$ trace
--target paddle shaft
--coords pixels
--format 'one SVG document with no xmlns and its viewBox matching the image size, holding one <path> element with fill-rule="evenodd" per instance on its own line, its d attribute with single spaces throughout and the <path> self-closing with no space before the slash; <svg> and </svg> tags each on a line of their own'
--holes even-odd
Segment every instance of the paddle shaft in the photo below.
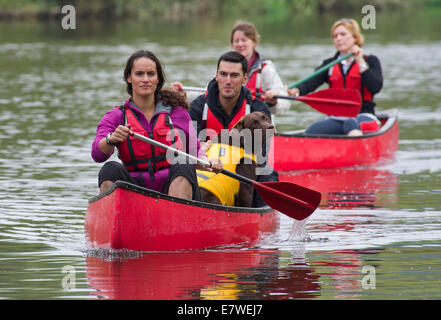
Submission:
<svg viewBox="0 0 441 320">
<path fill-rule="evenodd" d="M 352 101 L 339 99 L 338 99 L 316 98 L 304 96 L 300 96 L 296 97 L 292 96 L 274 96 L 274 98 L 279 99 L 295 100 L 307 102 L 327 103 L 331 104 L 350 105 L 356 105 L 358 104 Z"/>
<path fill-rule="evenodd" d="M 206 89 L 201 87 L 183 86 L 182 86 L 182 90 L 187 91 L 204 92 L 206 91 Z"/>
<path fill-rule="evenodd" d="M 211 167 L 211 163 L 209 162 L 194 156 L 181 151 L 166 145 L 137 133 L 134 133 L 134 137 L 145 142 L 146 142 L 163 149 L 174 152 L 175 155 L 179 155 L 184 156 L 205 166 L 210 167 Z M 253 180 L 247 178 L 224 169 L 222 169 L 222 173 L 229 176 L 237 179 L 241 181 L 249 184 L 253 184 Z"/>
<path fill-rule="evenodd" d="M 352 52 L 345 55 L 340 58 L 329 63 L 315 71 L 313 74 L 301 80 L 300 80 L 288 87 L 290 89 L 292 89 L 305 82 L 316 76 L 321 73 L 324 72 L 335 65 L 348 58 L 354 54 Z"/>
<path fill-rule="evenodd" d="M 144 136 L 134 132 L 133 136 L 138 139 L 168 151 L 173 151 L 175 155 L 178 155 L 188 157 L 188 158 L 201 164 L 208 167 L 211 167 L 211 163 L 202 159 L 196 157 L 184 152 L 171 147 L 161 143 L 157 141 Z"/>
<path fill-rule="evenodd" d="M 295 202 L 306 209 L 310 209 L 315 210 L 314 206 L 302 200 L 298 199 L 274 189 L 266 186 L 262 183 L 260 183 L 240 175 L 224 169 L 222 169 L 221 173 L 243 182 L 254 186 L 259 190 L 263 190 L 274 193 L 281 197 Z M 138 139 L 168 151 L 172 151 L 175 155 L 179 155 L 184 156 L 205 166 L 211 167 L 211 163 L 202 159 L 196 157 L 166 145 L 137 133 L 134 133 L 133 136 Z"/>
<path fill-rule="evenodd" d="M 337 99 L 325 98 L 314 97 L 304 96 L 300 96 L 294 97 L 296 96 L 289 96 L 277 95 L 273 97 L 277 99 L 296 100 L 304 102 L 308 102 L 315 103 L 313 102 L 322 103 L 337 104 L 344 105 L 348 105 L 352 106 L 354 105 L 358 105 L 356 102 L 348 100 Z M 263 94 L 257 94 L 258 97 L 262 95 Z"/>
<path fill-rule="evenodd" d="M 338 59 L 331 62 L 315 71 L 313 74 L 300 80 L 288 87 L 290 89 L 292 89 L 316 76 L 321 73 L 324 72 L 330 68 L 353 55 L 353 53 L 352 52 L 343 56 Z M 188 86 L 184 86 L 181 88 L 185 91 L 190 91 L 205 92 L 207 88 Z M 277 97 L 282 99 L 284 98 L 282 97 Z"/>
</svg>

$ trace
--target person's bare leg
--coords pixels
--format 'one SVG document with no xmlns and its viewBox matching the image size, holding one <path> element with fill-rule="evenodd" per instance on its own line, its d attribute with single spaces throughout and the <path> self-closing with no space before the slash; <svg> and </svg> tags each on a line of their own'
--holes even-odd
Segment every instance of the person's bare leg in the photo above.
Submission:
<svg viewBox="0 0 441 320">
<path fill-rule="evenodd" d="M 192 199 L 193 193 L 192 186 L 188 179 L 182 176 L 178 176 L 178 177 L 174 179 L 171 183 L 169 187 L 168 195 L 175 197 L 186 199 Z"/>
<path fill-rule="evenodd" d="M 105 180 L 107 181 L 103 181 L 100 186 L 100 193 L 103 193 L 104 192 L 113 185 L 113 182 L 109 180 Z"/>
</svg>

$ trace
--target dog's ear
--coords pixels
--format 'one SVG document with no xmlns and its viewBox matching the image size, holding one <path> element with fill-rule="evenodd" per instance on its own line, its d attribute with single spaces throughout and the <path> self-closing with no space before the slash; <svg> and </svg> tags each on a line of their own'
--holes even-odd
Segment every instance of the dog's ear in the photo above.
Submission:
<svg viewBox="0 0 441 320">
<path fill-rule="evenodd" d="M 232 129 L 237 129 L 235 130 L 241 131 L 244 127 L 244 116 L 240 118 L 238 122 L 234 125 Z"/>
</svg>

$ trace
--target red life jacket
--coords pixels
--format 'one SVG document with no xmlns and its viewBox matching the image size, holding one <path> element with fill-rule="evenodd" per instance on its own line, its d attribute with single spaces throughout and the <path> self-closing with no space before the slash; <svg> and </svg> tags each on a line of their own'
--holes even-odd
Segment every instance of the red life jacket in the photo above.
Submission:
<svg viewBox="0 0 441 320">
<path fill-rule="evenodd" d="M 152 181 L 154 178 L 154 173 L 171 165 L 166 158 L 167 151 L 161 148 L 156 147 L 133 137 L 129 136 L 125 141 L 120 143 L 118 147 L 119 157 L 129 172 L 134 171 L 149 171 Z M 124 113 L 125 125 L 130 124 L 133 132 L 143 135 L 169 146 L 182 150 L 182 142 L 176 129 L 174 129 L 169 113 L 159 113 L 154 119 L 152 131 L 145 129 L 138 119 L 134 111 L 128 107 L 120 107 Z"/>
<path fill-rule="evenodd" d="M 264 63 L 260 62 L 257 68 L 249 76 L 247 81 L 246 86 L 251 92 L 253 100 L 256 98 L 256 94 L 262 94 L 263 92 L 261 84 L 261 73 L 263 69 L 266 65 L 266 63 Z M 264 101 L 264 99 L 260 97 L 258 98 L 263 101 Z"/>
<path fill-rule="evenodd" d="M 354 61 L 349 68 L 348 72 L 344 75 L 341 68 L 341 64 L 337 64 L 332 67 L 332 71 L 329 77 L 329 82 L 330 88 L 343 88 L 354 89 L 359 90 L 363 101 L 372 101 L 372 95 L 370 91 L 362 83 L 361 76 L 358 64 Z"/>
<path fill-rule="evenodd" d="M 206 91 L 205 97 L 205 101 L 203 113 L 202 117 L 202 121 L 201 130 L 206 130 L 205 138 L 208 140 L 214 136 L 218 135 L 222 129 L 226 129 L 231 130 L 234 125 L 244 116 L 251 112 L 251 106 L 247 103 L 247 99 L 244 99 L 242 104 L 238 111 L 233 118 L 226 128 L 222 123 L 212 112 L 208 105 L 206 97 L 207 93 Z"/>
</svg>

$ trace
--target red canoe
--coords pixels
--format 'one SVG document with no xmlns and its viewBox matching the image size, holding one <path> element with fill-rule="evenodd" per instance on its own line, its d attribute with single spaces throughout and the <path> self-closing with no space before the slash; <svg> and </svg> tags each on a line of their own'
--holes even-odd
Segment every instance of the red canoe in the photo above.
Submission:
<svg viewBox="0 0 441 320">
<path fill-rule="evenodd" d="M 307 169 L 327 169 L 370 164 L 375 163 L 383 159 L 393 158 L 395 153 L 398 148 L 398 140 L 399 136 L 397 110 L 393 109 L 384 112 L 378 115 L 382 125 L 380 130 L 357 137 L 350 137 L 343 135 L 308 135 L 304 134 L 304 130 L 289 132 L 279 133 L 274 136 L 272 144 L 274 148 L 270 154 L 269 164 L 273 164 L 274 169 L 278 171 L 304 170 Z"/>
<path fill-rule="evenodd" d="M 278 213 L 269 207 L 255 208 L 225 207 L 196 201 L 179 199 L 118 180 L 108 191 L 90 199 L 86 215 L 85 228 L 88 244 L 91 248 L 118 249 L 124 249 L 144 251 L 156 251 L 202 249 L 226 245 L 245 243 L 255 243 L 276 230 L 278 226 Z"/>
</svg>

